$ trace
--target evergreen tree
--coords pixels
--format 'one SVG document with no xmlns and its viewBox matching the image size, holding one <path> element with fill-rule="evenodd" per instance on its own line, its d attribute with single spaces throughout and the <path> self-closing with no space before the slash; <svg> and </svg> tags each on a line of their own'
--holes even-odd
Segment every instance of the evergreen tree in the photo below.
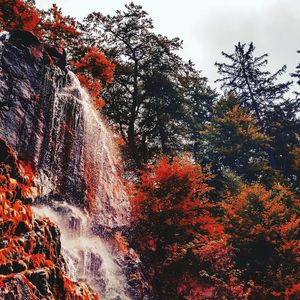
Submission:
<svg viewBox="0 0 300 300">
<path fill-rule="evenodd" d="M 280 170 L 289 177 L 291 170 L 290 148 L 295 142 L 295 133 L 299 128 L 298 122 L 296 117 L 299 110 L 299 101 L 284 98 L 285 94 L 289 89 L 292 82 L 288 82 L 278 83 L 278 79 L 286 70 L 286 65 L 273 74 L 268 71 L 264 70 L 267 65 L 267 54 L 257 57 L 253 56 L 255 48 L 252 42 L 248 45 L 239 43 L 235 47 L 235 52 L 232 54 L 222 53 L 224 57 L 230 60 L 230 64 L 224 63 L 216 63 L 221 78 L 216 81 L 222 83 L 222 88 L 232 90 L 241 96 L 241 106 L 248 108 L 257 120 L 262 132 L 268 136 L 271 140 L 269 147 L 265 149 L 268 155 L 272 168 Z"/>
<path fill-rule="evenodd" d="M 256 118 L 259 122 L 260 126 L 264 126 L 263 118 L 264 118 L 266 112 L 274 107 L 278 102 L 282 100 L 285 94 L 289 89 L 291 82 L 278 83 L 277 79 L 287 70 L 285 65 L 272 75 L 269 71 L 264 70 L 268 62 L 266 53 L 258 57 L 253 56 L 255 48 L 252 42 L 248 46 L 239 42 L 235 47 L 235 53 L 229 54 L 222 52 L 223 56 L 231 62 L 229 63 L 215 63 L 221 76 L 222 77 L 215 82 L 222 82 L 221 88 L 229 90 L 241 95 L 241 105 L 248 108 L 252 112 L 254 113 Z"/>
<path fill-rule="evenodd" d="M 202 163 L 211 165 L 213 173 L 217 175 L 214 181 L 219 190 L 228 184 L 228 179 L 237 176 L 236 180 L 249 182 L 262 181 L 267 182 L 272 181 L 273 173 L 265 149 L 269 147 L 270 139 L 260 131 L 258 123 L 249 112 L 246 108 L 241 108 L 239 101 L 233 93 L 230 93 L 227 98 L 221 98 L 214 108 L 214 117 L 201 133 L 202 147 L 202 151 L 199 152 Z"/>
</svg>

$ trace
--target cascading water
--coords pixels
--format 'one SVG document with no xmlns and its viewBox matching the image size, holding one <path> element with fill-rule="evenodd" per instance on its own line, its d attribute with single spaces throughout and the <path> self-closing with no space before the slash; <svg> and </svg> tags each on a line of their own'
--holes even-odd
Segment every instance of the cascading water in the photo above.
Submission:
<svg viewBox="0 0 300 300">
<path fill-rule="evenodd" d="M 106 241 L 95 235 L 91 232 L 89 227 L 90 223 L 90 217 L 79 209 L 64 202 L 62 203 L 56 203 L 55 207 L 51 208 L 46 206 L 39 206 L 33 207 L 34 213 L 40 217 L 47 217 L 59 226 L 61 233 L 62 252 L 65 260 L 65 270 L 70 279 L 77 281 L 84 281 L 100 293 L 102 299 L 129 299 L 126 295 L 126 279 L 120 267 L 115 260 L 118 253 L 113 253 L 111 247 Z"/>
<path fill-rule="evenodd" d="M 39 178 L 40 182 L 39 186 L 44 189 L 50 185 L 53 193 L 64 194 L 67 198 L 71 197 L 68 202 L 75 203 L 74 198 L 81 198 L 78 204 L 82 206 L 90 206 L 95 213 L 94 218 L 97 223 L 104 227 L 111 227 L 128 225 L 130 211 L 127 198 L 123 188 L 121 176 L 121 162 L 111 134 L 93 107 L 89 96 L 81 86 L 77 78 L 73 73 L 69 72 L 67 83 L 63 88 L 59 79 L 57 83 L 52 104 L 49 138 L 45 140 L 48 145 L 43 147 L 43 152 L 40 157 L 39 170 L 40 174 Z M 85 195 L 77 195 L 81 193 Z"/>
<path fill-rule="evenodd" d="M 52 105 L 50 112 L 50 127 L 48 137 L 45 137 L 40 148 L 42 149 L 38 158 L 37 171 L 35 182 L 38 191 L 37 204 L 33 209 L 36 215 L 48 217 L 59 226 L 61 233 L 62 250 L 66 264 L 66 272 L 73 280 L 84 280 L 101 294 L 101 299 L 129 299 L 126 295 L 126 281 L 118 262 L 118 253 L 112 253 L 112 247 L 103 236 L 106 230 L 120 228 L 129 224 L 130 209 L 122 183 L 119 157 L 111 134 L 96 112 L 86 91 L 82 89 L 76 76 L 69 71 L 67 82 L 62 82 L 64 77 L 58 77 L 53 81 L 53 75 L 46 72 L 43 90 L 48 99 L 47 93 L 53 82 L 57 82 L 51 101 Z M 102 236 L 94 234 L 96 227 Z"/>
</svg>

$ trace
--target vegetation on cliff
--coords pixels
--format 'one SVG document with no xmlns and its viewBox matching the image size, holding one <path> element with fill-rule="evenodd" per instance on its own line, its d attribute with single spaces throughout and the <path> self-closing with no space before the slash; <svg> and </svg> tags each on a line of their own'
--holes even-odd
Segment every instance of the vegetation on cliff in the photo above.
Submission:
<svg viewBox="0 0 300 300">
<path fill-rule="evenodd" d="M 18 162 L 12 150 L 1 139 L 0 144 L 0 233 L 1 237 L 0 248 L 0 295 L 1 299 L 66 299 L 70 300 L 99 299 L 97 295 L 93 292 L 84 284 L 73 282 L 67 278 L 63 271 L 64 267 L 64 262 L 61 252 L 60 235 L 59 228 L 49 219 L 38 219 L 33 216 L 30 206 L 32 171 L 30 167 L 22 162 Z"/>
</svg>

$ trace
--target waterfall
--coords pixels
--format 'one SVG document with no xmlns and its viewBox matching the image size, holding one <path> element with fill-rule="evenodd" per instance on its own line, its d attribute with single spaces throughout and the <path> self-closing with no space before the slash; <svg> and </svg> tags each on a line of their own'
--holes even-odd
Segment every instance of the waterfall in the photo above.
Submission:
<svg viewBox="0 0 300 300">
<path fill-rule="evenodd" d="M 90 97 L 80 85 L 77 77 L 69 71 L 67 83 L 64 88 L 58 79 L 52 103 L 50 126 L 48 139 L 43 140 L 48 144 L 43 147 L 43 152 L 40 158 L 39 169 L 40 175 L 38 180 L 42 181 L 39 185 L 43 189 L 43 179 L 47 179 L 46 187 L 52 184 L 52 193 L 65 194 L 72 204 L 75 198 L 79 198 L 79 205 L 87 204 L 93 209 L 95 221 L 105 227 L 122 226 L 128 224 L 130 211 L 128 201 L 124 190 L 121 176 L 122 172 L 122 163 L 116 147 L 114 143 L 112 134 L 107 128 L 93 107 Z"/>
<path fill-rule="evenodd" d="M 36 203 L 33 208 L 34 213 L 38 216 L 48 217 L 59 226 L 61 233 L 62 252 L 65 260 L 65 271 L 72 280 L 82 280 L 98 291 L 102 299 L 129 299 L 126 295 L 126 279 L 118 262 L 120 258 L 105 236 L 107 231 L 121 228 L 129 225 L 130 215 L 130 207 L 122 182 L 122 165 L 118 151 L 114 143 L 112 134 L 107 128 L 104 122 L 96 111 L 87 92 L 82 88 L 76 76 L 72 72 L 68 73 L 67 80 L 60 74 L 53 75 L 46 71 L 42 89 L 44 97 L 42 101 L 48 101 L 49 111 L 48 132 L 40 143 L 37 161 L 35 184 L 37 191 Z M 50 88 L 55 91 L 49 94 Z"/>
<path fill-rule="evenodd" d="M 52 221 L 59 226 L 61 234 L 62 253 L 65 261 L 65 271 L 71 280 L 78 281 L 78 280 L 86 282 L 93 288 L 99 292 L 101 299 L 112 300 L 120 300 L 129 299 L 126 295 L 126 279 L 122 272 L 121 268 L 116 261 L 118 253 L 113 253 L 108 242 L 92 233 L 89 228 L 90 222 L 90 218 L 88 214 L 73 206 L 64 202 L 60 203 L 58 201 L 53 209 L 48 206 L 36 206 L 32 208 L 36 216 L 43 217 L 47 217 Z"/>
</svg>

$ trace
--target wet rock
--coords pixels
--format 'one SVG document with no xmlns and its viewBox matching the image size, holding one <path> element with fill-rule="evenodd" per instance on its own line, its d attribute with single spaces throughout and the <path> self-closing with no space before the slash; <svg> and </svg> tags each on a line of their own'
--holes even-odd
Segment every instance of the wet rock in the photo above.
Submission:
<svg viewBox="0 0 300 300">
<path fill-rule="evenodd" d="M 14 273 L 19 273 L 25 271 L 27 269 L 27 265 L 21 260 L 16 261 L 18 260 L 14 261 L 12 266 L 13 272 Z"/>
<path fill-rule="evenodd" d="M 56 65 L 60 67 L 62 70 L 66 70 L 67 61 L 66 58 L 66 53 L 65 49 L 57 46 L 45 45 L 45 50 L 54 61 Z"/>
<path fill-rule="evenodd" d="M 27 223 L 23 221 L 19 222 L 15 230 L 15 234 L 18 235 L 20 235 L 25 234 L 31 230 L 31 229 L 28 223 Z"/>
<path fill-rule="evenodd" d="M 75 77 L 66 70 L 66 51 L 60 47 L 42 44 L 37 38 L 30 33 L 22 31 L 13 31 L 8 38 L 0 38 L 0 137 L 12 147 L 19 159 L 32 166 L 36 176 L 35 180 L 37 191 L 34 203 L 50 203 L 54 201 L 65 201 L 81 208 L 90 208 L 96 204 L 97 208 L 95 215 L 97 226 L 105 228 L 105 235 L 117 228 L 129 225 L 130 206 L 121 182 L 122 166 L 117 157 L 113 157 L 112 139 L 104 125 L 84 102 L 84 91 L 77 82 Z"/>
<path fill-rule="evenodd" d="M 21 30 L 15 30 L 10 33 L 9 42 L 13 44 L 18 46 L 22 45 L 26 47 L 28 47 L 34 45 L 39 45 L 41 44 L 36 36 L 30 32 Z"/>
<path fill-rule="evenodd" d="M 8 263 L 0 265 L 0 274 L 4 275 L 8 275 L 13 273 L 12 263 L 11 265 L 11 263 Z"/>
<path fill-rule="evenodd" d="M 73 282 L 66 277 L 63 272 L 63 264 L 64 260 L 60 251 L 60 233 L 58 228 L 48 219 L 35 219 L 32 215 L 30 207 L 25 203 L 22 194 L 29 187 L 27 181 L 22 176 L 15 156 L 10 148 L 0 140 L 0 174 L 5 174 L 5 176 L 0 176 L 0 299 L 31 300 L 43 299 L 46 300 L 61 299 L 80 300 L 88 299 L 97 300 L 97 295 L 93 292 L 85 285 Z"/>
<path fill-rule="evenodd" d="M 42 269 L 32 272 L 30 276 L 28 276 L 30 281 L 35 285 L 42 295 L 48 295 L 51 293 L 48 284 L 48 275 L 46 270 Z"/>
</svg>

